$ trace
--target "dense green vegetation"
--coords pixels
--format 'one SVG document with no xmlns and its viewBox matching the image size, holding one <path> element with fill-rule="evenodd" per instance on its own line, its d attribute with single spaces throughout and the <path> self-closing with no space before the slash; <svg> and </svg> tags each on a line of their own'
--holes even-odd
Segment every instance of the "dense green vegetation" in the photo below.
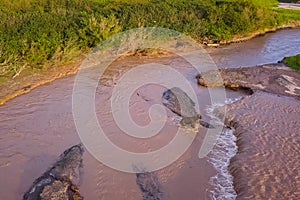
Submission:
<svg viewBox="0 0 300 200">
<path fill-rule="evenodd" d="M 300 54 L 298 54 L 298 55 L 290 57 L 285 58 L 283 61 L 286 65 L 298 71 L 299 73 L 300 71 Z"/>
<path fill-rule="evenodd" d="M 276 27 L 294 20 L 300 20 L 300 11 L 289 11 L 275 8 L 278 3 L 276 0 L 167 0 L 163 1 L 157 0 L 1 0 L 0 8 L 0 76 L 12 76 L 25 68 L 40 69 L 50 67 L 60 63 L 66 62 L 86 52 L 100 43 L 111 35 L 126 30 L 138 27 L 156 26 L 173 29 L 189 35 L 198 40 L 229 40 L 235 35 L 242 35 L 264 29 Z"/>
</svg>

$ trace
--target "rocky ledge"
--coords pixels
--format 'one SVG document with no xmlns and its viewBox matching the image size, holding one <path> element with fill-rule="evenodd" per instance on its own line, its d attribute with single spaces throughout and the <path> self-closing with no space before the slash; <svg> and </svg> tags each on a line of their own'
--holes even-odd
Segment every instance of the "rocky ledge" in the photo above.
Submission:
<svg viewBox="0 0 300 200">
<path fill-rule="evenodd" d="M 300 99 L 300 74 L 281 63 L 275 64 L 269 64 L 260 66 L 252 67 L 248 67 L 234 68 L 214 70 L 203 73 L 198 76 L 198 83 L 203 86 L 208 87 L 219 87 L 224 86 L 228 88 L 235 89 L 240 89 L 238 88 L 246 89 L 254 91 L 260 90 L 287 96 L 292 96 Z"/>
</svg>

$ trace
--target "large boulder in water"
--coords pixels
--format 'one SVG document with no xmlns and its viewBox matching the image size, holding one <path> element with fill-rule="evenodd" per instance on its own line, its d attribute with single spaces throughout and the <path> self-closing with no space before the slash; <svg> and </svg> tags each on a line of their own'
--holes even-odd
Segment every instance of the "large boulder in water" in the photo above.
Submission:
<svg viewBox="0 0 300 200">
<path fill-rule="evenodd" d="M 62 153 L 59 158 L 57 162 L 47 171 L 40 177 L 34 181 L 33 185 L 30 188 L 23 196 L 23 200 L 81 200 L 83 199 L 79 193 L 78 187 L 72 182 L 75 178 L 80 176 L 80 170 L 82 166 L 82 156 L 84 151 L 82 145 L 80 144 L 71 147 Z"/>
<path fill-rule="evenodd" d="M 168 108 L 175 113 L 182 117 L 181 125 L 190 125 L 195 128 L 196 123 L 201 117 L 196 111 L 195 107 L 195 103 L 184 91 L 177 87 L 173 88 L 169 89 L 164 92 L 162 98 L 162 103 Z"/>
<path fill-rule="evenodd" d="M 201 126 L 202 126 L 206 128 L 215 128 L 214 126 L 208 123 L 201 120 L 200 119 L 202 118 L 200 114 L 198 114 L 195 108 L 195 103 L 184 91 L 177 87 L 173 87 L 173 88 L 166 90 L 163 94 L 162 98 L 162 102 L 165 106 L 178 115 L 182 117 L 181 124 L 182 126 L 188 125 L 194 128 L 198 122 Z"/>
</svg>

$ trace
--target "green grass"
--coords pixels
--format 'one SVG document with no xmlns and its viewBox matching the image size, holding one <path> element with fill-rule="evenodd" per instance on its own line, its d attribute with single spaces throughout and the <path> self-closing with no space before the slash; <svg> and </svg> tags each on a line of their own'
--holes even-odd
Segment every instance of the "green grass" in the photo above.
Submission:
<svg viewBox="0 0 300 200">
<path fill-rule="evenodd" d="M 300 10 L 297 10 L 285 9 L 273 7 L 273 9 L 277 14 L 277 19 L 279 24 L 285 24 L 293 22 L 299 22 L 300 20 Z M 300 2 L 299 0 L 280 0 L 280 2 L 285 2 L 289 3 L 294 2 Z"/>
<path fill-rule="evenodd" d="M 294 10 L 278 8 L 275 8 L 274 11 L 277 12 L 278 18 L 277 16 L 278 22 L 279 23 L 283 24 L 287 23 L 295 21 L 295 22 L 298 21 L 299 23 L 300 19 L 300 10 Z"/>
<path fill-rule="evenodd" d="M 31 68 L 35 70 L 47 69 L 71 60 L 80 55 L 86 53 L 113 34 L 134 28 L 154 26 L 172 29 L 189 35 L 197 40 L 230 40 L 236 35 L 241 35 L 278 26 L 295 21 L 300 21 L 300 12 L 274 8 L 279 3 L 275 0 L 150 0 L 1 0 L 0 8 L 0 76 L 13 76 L 19 73 L 23 68 Z"/>
<path fill-rule="evenodd" d="M 300 54 L 298 54 L 298 55 L 290 57 L 284 58 L 283 62 L 289 67 L 296 70 L 296 71 L 300 72 Z"/>
</svg>

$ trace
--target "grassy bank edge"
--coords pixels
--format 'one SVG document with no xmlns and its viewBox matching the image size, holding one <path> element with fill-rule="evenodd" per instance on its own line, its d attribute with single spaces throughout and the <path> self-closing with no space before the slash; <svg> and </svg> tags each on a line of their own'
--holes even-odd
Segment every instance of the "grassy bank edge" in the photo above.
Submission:
<svg viewBox="0 0 300 200">
<path fill-rule="evenodd" d="M 61 64 L 54 67 L 49 70 L 42 70 L 33 74 L 31 73 L 22 72 L 22 74 L 15 79 L 8 80 L 1 85 L 0 90 L 0 106 L 17 97 L 21 95 L 26 94 L 38 87 L 43 85 L 48 84 L 58 79 L 64 78 L 69 76 L 76 75 L 82 62 L 86 58 L 86 54 L 80 55 L 75 59 L 71 62 Z M 250 34 L 244 35 L 239 35 L 235 36 L 232 40 L 226 41 L 222 41 L 220 42 L 222 45 L 227 44 L 239 42 L 243 42 L 262 35 L 279 30 L 291 28 L 300 28 L 300 22 L 292 23 L 277 27 L 278 28 L 266 29 L 254 32 Z M 157 52 L 152 53 L 157 55 Z M 142 56 L 137 54 L 136 56 Z M 288 61 L 284 61 L 285 63 Z M 288 66 L 292 68 L 292 66 Z M 127 55 L 133 55 L 132 54 Z"/>
<path fill-rule="evenodd" d="M 284 58 L 282 61 L 285 65 L 299 72 L 300 72 L 300 54 L 293 56 Z"/>
<path fill-rule="evenodd" d="M 84 56 L 78 56 L 74 61 L 62 64 L 52 68 L 49 70 L 43 70 L 36 72 L 26 70 L 22 72 L 19 76 L 14 79 L 8 79 L 4 80 L 0 88 L 0 106 L 4 105 L 4 104 L 13 99 L 21 95 L 26 94 L 38 87 L 51 83 L 56 80 L 68 77 L 74 75 L 78 72 L 80 64 L 84 58 Z"/>
<path fill-rule="evenodd" d="M 300 21 L 294 21 L 277 27 L 271 28 L 264 28 L 266 29 L 256 31 L 248 34 L 242 35 L 237 35 L 232 38 L 234 39 L 228 40 L 224 40 L 220 41 L 221 46 L 222 45 L 225 45 L 233 43 L 237 43 L 247 41 L 252 39 L 256 37 L 262 36 L 268 33 L 276 32 L 277 31 L 287 29 L 300 28 Z"/>
</svg>

